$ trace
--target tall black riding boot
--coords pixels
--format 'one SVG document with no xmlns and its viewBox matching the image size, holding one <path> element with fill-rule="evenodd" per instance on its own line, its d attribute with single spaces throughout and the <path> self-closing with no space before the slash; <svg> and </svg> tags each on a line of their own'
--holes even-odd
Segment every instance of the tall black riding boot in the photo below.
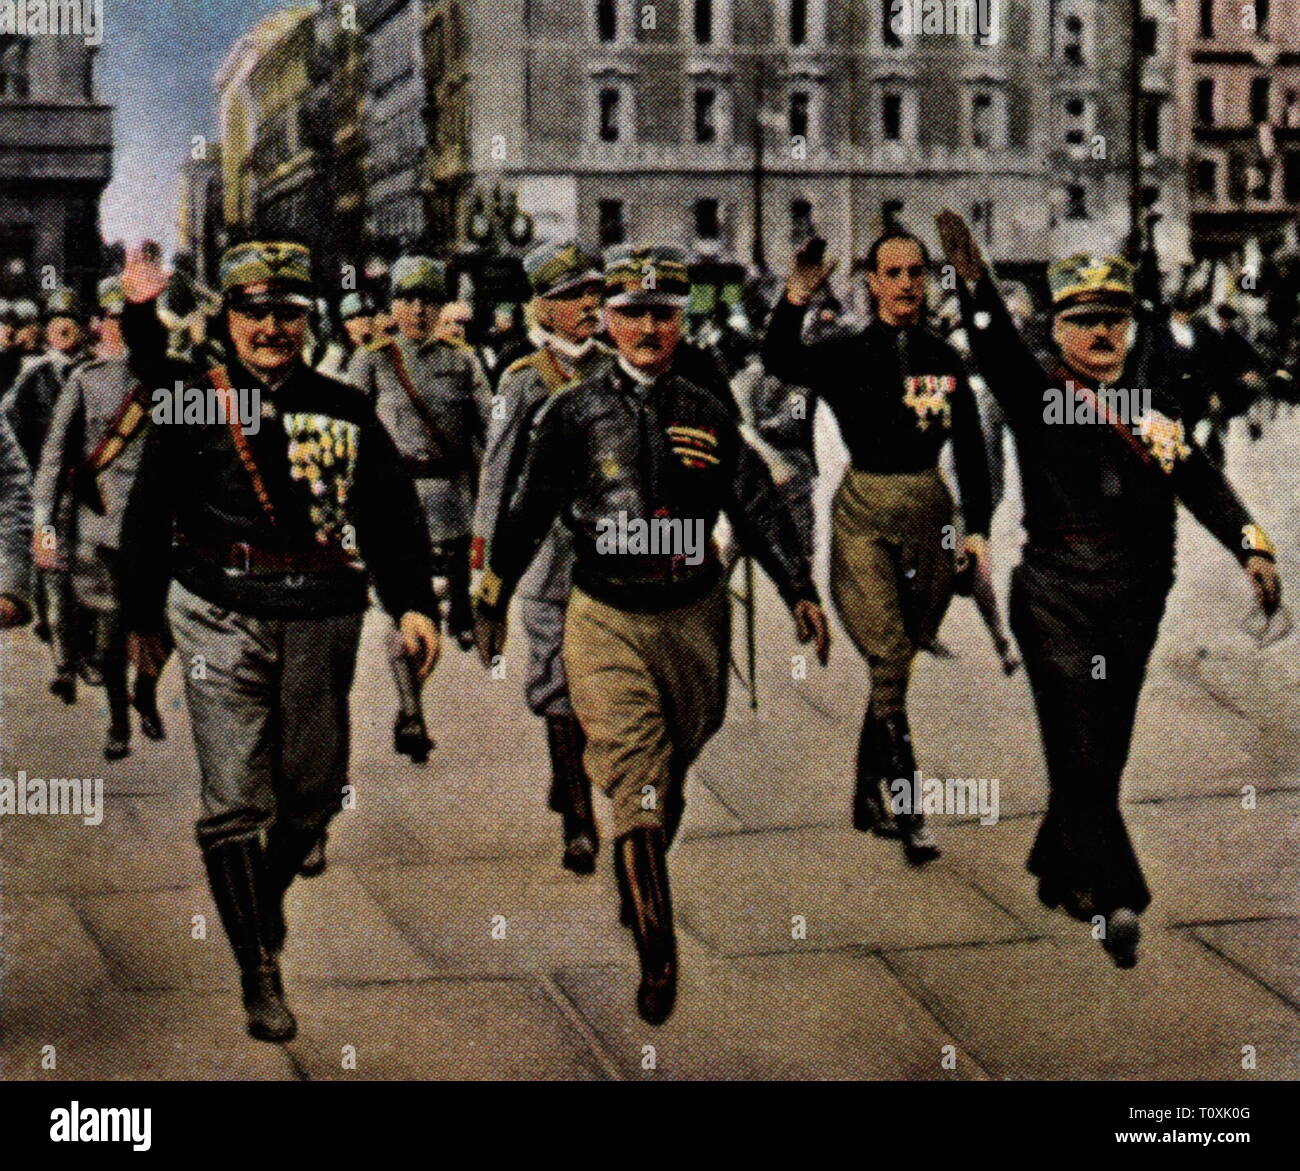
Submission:
<svg viewBox="0 0 1300 1171">
<path fill-rule="evenodd" d="M 284 898 L 295 877 L 305 871 L 305 865 L 319 849 L 323 852 L 326 831 L 286 826 L 278 822 L 272 825 L 267 835 L 266 863 L 267 879 L 267 941 L 271 951 L 277 953 L 282 950 L 287 931 L 283 907 Z M 324 868 L 323 858 L 319 869 Z"/>
<path fill-rule="evenodd" d="M 913 781 L 917 769 L 907 717 L 904 712 L 897 712 L 881 718 L 880 725 L 886 788 L 894 781 L 900 779 L 906 780 L 909 792 L 916 798 Z M 923 814 L 919 809 L 894 815 L 907 860 L 915 866 L 940 857 L 940 851 L 929 828 L 925 825 Z"/>
<path fill-rule="evenodd" d="M 899 830 L 882 791 L 884 759 L 883 733 L 873 707 L 869 704 L 860 733 L 856 765 L 856 781 L 852 813 L 853 827 L 862 832 L 874 832 L 878 837 L 898 838 Z"/>
<path fill-rule="evenodd" d="M 562 865 L 577 874 L 589 874 L 594 871 L 599 842 L 592 804 L 591 782 L 582 763 L 586 740 L 581 725 L 575 716 L 555 715 L 546 717 L 549 747 L 554 780 L 553 791 L 562 817 L 565 844 Z"/>
<path fill-rule="evenodd" d="M 637 996 L 638 1011 L 646 1023 L 660 1025 L 671 1013 L 675 1002 L 677 982 L 677 961 L 663 832 L 656 827 L 632 830 L 618 839 L 615 848 L 621 864 L 615 868 L 624 889 L 622 894 L 632 913 L 632 929 L 636 940 L 642 974 Z"/>
<path fill-rule="evenodd" d="M 296 1021 L 285 1003 L 280 973 L 270 940 L 272 896 L 267 861 L 257 836 L 249 836 L 204 846 L 204 856 L 211 889 L 240 970 L 248 1033 L 256 1039 L 275 1042 L 291 1040 L 296 1034 Z"/>
</svg>

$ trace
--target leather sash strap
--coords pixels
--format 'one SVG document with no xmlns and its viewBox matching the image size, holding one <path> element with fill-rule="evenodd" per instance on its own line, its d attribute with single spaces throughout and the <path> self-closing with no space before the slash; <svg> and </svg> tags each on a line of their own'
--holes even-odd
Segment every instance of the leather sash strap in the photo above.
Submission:
<svg viewBox="0 0 1300 1171">
<path fill-rule="evenodd" d="M 434 446 L 436 454 L 432 462 L 441 463 L 447 459 L 447 452 L 451 449 L 427 405 L 416 390 L 397 342 L 393 340 L 385 347 L 389 355 L 395 374 L 421 420 Z"/>
<path fill-rule="evenodd" d="M 218 366 L 209 371 L 208 377 L 214 387 L 222 392 L 225 398 L 228 429 L 240 460 L 247 473 L 258 501 L 271 525 L 275 526 L 277 522 L 275 511 L 260 470 L 257 465 L 247 438 L 240 423 L 235 394 L 224 366 Z"/>
</svg>

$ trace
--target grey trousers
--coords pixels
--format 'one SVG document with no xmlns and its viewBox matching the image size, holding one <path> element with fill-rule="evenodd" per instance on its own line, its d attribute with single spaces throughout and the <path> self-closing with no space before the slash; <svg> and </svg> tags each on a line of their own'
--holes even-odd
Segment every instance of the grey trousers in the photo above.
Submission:
<svg viewBox="0 0 1300 1171">
<path fill-rule="evenodd" d="M 525 684 L 525 697 L 529 709 L 537 716 L 570 716 L 574 714 L 569 694 L 563 658 L 566 604 L 532 599 L 521 599 L 520 616 L 529 643 L 529 658 L 527 678 Z"/>
<path fill-rule="evenodd" d="M 202 782 L 202 815 L 195 829 L 201 846 L 252 835 L 276 821 L 293 830 L 320 831 L 340 807 L 342 790 L 347 781 L 350 740 L 349 702 L 364 615 L 271 621 L 222 610 L 173 582 L 168 599 L 168 616 L 178 650 Z"/>
</svg>

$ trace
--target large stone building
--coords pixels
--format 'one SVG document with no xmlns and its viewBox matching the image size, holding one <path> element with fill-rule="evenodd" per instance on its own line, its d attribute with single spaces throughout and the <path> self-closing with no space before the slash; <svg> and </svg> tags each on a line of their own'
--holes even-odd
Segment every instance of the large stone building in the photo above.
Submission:
<svg viewBox="0 0 1300 1171">
<path fill-rule="evenodd" d="M 1214 255 L 1230 251 L 1251 237 L 1265 235 L 1300 214 L 1300 3 L 1291 0 L 1178 0 L 1180 134 L 1189 151 L 1190 228 L 1199 252 Z"/>
<path fill-rule="evenodd" d="M 231 51 L 220 76 L 226 221 L 274 226 L 305 219 L 339 241 L 340 258 L 383 255 L 414 244 L 466 255 L 483 239 L 472 227 L 516 197 L 542 237 L 575 236 L 592 248 L 634 238 L 675 242 L 704 258 L 784 267 L 802 236 L 820 231 L 840 257 L 859 258 L 883 224 L 895 219 L 928 234 L 933 212 L 950 205 L 969 215 L 995 258 L 1032 267 L 1067 251 L 1123 248 L 1133 219 L 1152 224 L 1166 265 L 1187 258 L 1187 190 L 1176 117 L 1175 0 L 1142 0 L 1135 28 L 1132 0 L 932 0 L 906 7 L 956 18 L 957 25 L 901 27 L 902 0 L 363 0 L 353 6 L 328 1 L 318 9 L 292 9 L 263 21 Z"/>
<path fill-rule="evenodd" d="M 500 181 L 518 192 L 544 235 L 573 233 L 591 246 L 636 238 L 671 240 L 706 255 L 749 261 L 759 252 L 773 266 L 784 267 L 797 240 L 815 227 L 841 256 L 860 257 L 884 221 L 895 217 L 926 232 L 933 212 L 948 204 L 973 217 L 992 255 L 1031 263 L 1065 251 L 1123 247 L 1129 230 L 1131 189 L 1158 214 L 1157 237 L 1169 261 L 1185 256 L 1186 196 L 1173 117 L 1172 0 L 1146 0 L 1140 28 L 1132 28 L 1130 0 L 1002 0 L 992 5 L 991 37 L 969 29 L 898 36 L 893 0 L 529 0 L 425 0 L 430 82 L 438 117 L 426 176 L 442 221 L 463 236 L 470 198 Z M 1140 93 L 1136 139 L 1131 133 L 1131 61 L 1136 50 Z M 1133 141 L 1139 152 L 1137 183 L 1131 165 Z"/>
<path fill-rule="evenodd" d="M 54 282 L 90 291 L 98 274 L 100 256 L 99 201 L 112 172 L 112 109 L 99 101 L 95 73 L 97 50 L 76 35 L 0 35 L 0 294 L 38 291 Z"/>
</svg>

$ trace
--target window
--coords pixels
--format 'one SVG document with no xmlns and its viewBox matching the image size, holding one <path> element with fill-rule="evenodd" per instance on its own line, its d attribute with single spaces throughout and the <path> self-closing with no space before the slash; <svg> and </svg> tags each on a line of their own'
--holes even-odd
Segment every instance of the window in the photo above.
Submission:
<svg viewBox="0 0 1300 1171">
<path fill-rule="evenodd" d="M 1072 65 L 1082 65 L 1084 60 L 1083 53 L 1083 21 L 1078 15 L 1072 14 L 1066 17 L 1064 24 L 1065 37 L 1063 47 L 1063 55 L 1065 60 Z"/>
<path fill-rule="evenodd" d="M 693 210 L 695 234 L 696 238 L 702 240 L 718 240 L 721 235 L 721 230 L 719 208 L 719 201 L 715 199 L 700 199 L 695 201 Z"/>
<path fill-rule="evenodd" d="M 813 210 L 811 202 L 805 199 L 793 199 L 790 204 L 791 240 L 797 244 L 811 237 L 816 233 L 813 223 Z"/>
<path fill-rule="evenodd" d="M 1087 197 L 1086 188 L 1081 184 L 1070 184 L 1066 190 L 1065 218 L 1072 220 L 1086 220 L 1090 218 L 1087 205 Z"/>
<path fill-rule="evenodd" d="M 796 92 L 789 95 L 788 114 L 788 130 L 791 138 L 806 138 L 809 130 L 809 95 L 805 92 Z"/>
<path fill-rule="evenodd" d="M 1264 162 L 1257 162 L 1251 166 L 1249 170 L 1251 195 L 1256 201 L 1269 201 L 1272 197 L 1272 167 L 1270 163 Z"/>
<path fill-rule="evenodd" d="M 82 88 L 84 98 L 89 102 L 95 99 L 95 84 L 98 50 L 94 48 L 88 48 L 83 59 Z"/>
<path fill-rule="evenodd" d="M 712 0 L 695 0 L 694 7 L 694 35 L 696 43 L 703 45 L 711 44 L 713 40 L 713 7 Z"/>
<path fill-rule="evenodd" d="M 1214 101 L 1215 97 L 1215 84 L 1213 78 L 1203 78 L 1198 80 L 1196 90 L 1196 103 L 1197 119 L 1202 125 L 1211 126 L 1215 123 Z"/>
<path fill-rule="evenodd" d="M 1161 103 L 1152 100 L 1144 103 L 1142 110 L 1142 141 L 1144 149 L 1149 152 L 1157 153 L 1161 150 L 1162 132 L 1162 119 L 1163 107 Z"/>
<path fill-rule="evenodd" d="M 807 43 L 808 35 L 808 0 L 789 0 L 789 43 L 793 46 L 802 46 Z"/>
<path fill-rule="evenodd" d="M 1216 161 L 1209 159 L 1202 159 L 1197 162 L 1195 170 L 1195 185 L 1197 193 L 1211 197 L 1216 197 L 1218 189 L 1218 167 Z"/>
<path fill-rule="evenodd" d="M 1139 23 L 1138 28 L 1137 45 L 1141 54 L 1147 57 L 1154 57 L 1157 51 L 1158 39 L 1158 22 L 1153 18 L 1145 17 Z"/>
<path fill-rule="evenodd" d="M 599 200 L 599 238 L 602 246 L 610 246 L 623 243 L 626 238 L 623 201 L 615 199 Z"/>
<path fill-rule="evenodd" d="M 1267 40 L 1269 36 L 1269 24 L 1271 16 L 1271 5 L 1270 0 L 1255 0 L 1255 17 L 1257 36 Z"/>
<path fill-rule="evenodd" d="M 1266 77 L 1258 77 L 1252 80 L 1250 95 L 1251 122 L 1256 125 L 1271 122 L 1271 90 L 1270 79 Z"/>
<path fill-rule="evenodd" d="M 883 44 L 888 47 L 895 48 L 901 47 L 902 43 L 901 37 L 895 30 L 895 7 L 894 0 L 882 0 L 881 34 Z"/>
<path fill-rule="evenodd" d="M 988 245 L 993 243 L 993 201 L 985 200 L 973 204 L 971 208 L 970 221 L 977 233 L 982 227 L 985 241 Z"/>
<path fill-rule="evenodd" d="M 1285 159 L 1284 182 L 1285 200 L 1291 204 L 1300 204 L 1300 153 L 1293 152 L 1288 154 Z"/>
<path fill-rule="evenodd" d="M 881 206 L 881 223 L 884 231 L 890 231 L 900 226 L 899 219 L 904 208 L 904 201 L 895 199 L 883 200 Z"/>
<path fill-rule="evenodd" d="M 1068 144 L 1076 146 L 1085 144 L 1088 131 L 1088 104 L 1083 97 L 1070 97 L 1064 100 L 1065 124 L 1065 139 Z"/>
<path fill-rule="evenodd" d="M 993 144 L 992 107 L 992 97 L 986 93 L 978 93 L 973 95 L 971 109 L 971 142 L 976 149 L 987 149 Z"/>
<path fill-rule="evenodd" d="M 606 88 L 601 90 L 599 98 L 599 135 L 602 141 L 617 142 L 620 136 L 620 117 L 621 95 L 619 90 L 614 88 Z"/>
<path fill-rule="evenodd" d="M 29 41 L 15 37 L 0 37 L 0 99 L 23 100 L 29 97 L 28 57 Z"/>
<path fill-rule="evenodd" d="M 899 93 L 885 93 L 882 100 L 882 133 L 885 140 L 890 141 L 900 141 L 902 137 L 902 99 Z"/>
<path fill-rule="evenodd" d="M 617 11 L 617 0 L 598 0 L 597 7 L 597 19 L 598 35 L 601 42 L 608 43 L 616 41 L 618 32 Z"/>
<path fill-rule="evenodd" d="M 1215 36 L 1214 24 L 1214 8 L 1215 0 L 1200 0 L 1200 36 L 1209 40 Z"/>
<path fill-rule="evenodd" d="M 717 102 L 716 90 L 708 89 L 700 89 L 695 91 L 694 115 L 695 141 L 702 144 L 713 143 L 717 138 L 716 114 Z"/>
<path fill-rule="evenodd" d="M 1283 121 L 1285 126 L 1289 128 L 1300 128 L 1300 91 L 1288 90 L 1287 94 Z"/>
</svg>

